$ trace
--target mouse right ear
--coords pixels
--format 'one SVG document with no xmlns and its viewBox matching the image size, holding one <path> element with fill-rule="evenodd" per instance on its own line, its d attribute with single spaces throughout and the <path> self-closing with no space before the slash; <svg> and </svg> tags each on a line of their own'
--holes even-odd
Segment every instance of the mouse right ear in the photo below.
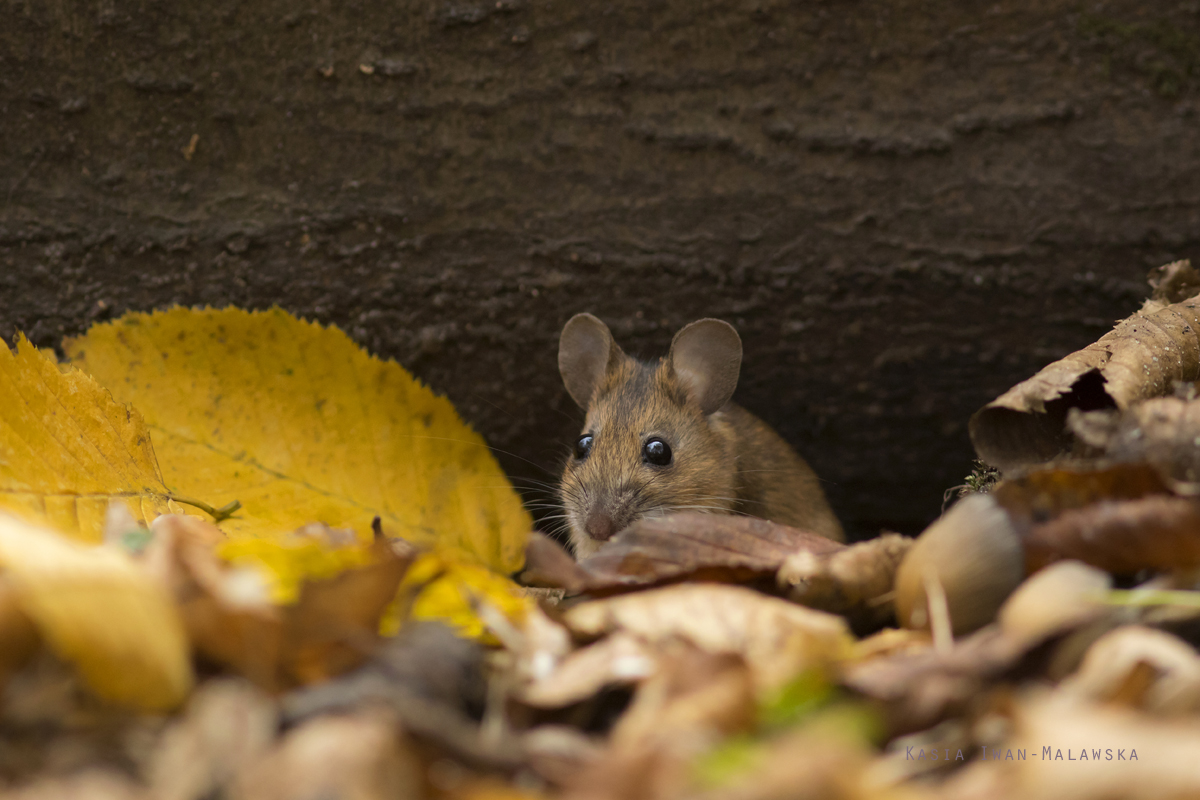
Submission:
<svg viewBox="0 0 1200 800">
<path fill-rule="evenodd" d="M 608 327 L 599 318 L 587 313 L 580 313 L 572 317 L 565 325 L 560 336 L 558 359 L 560 372 L 568 392 L 578 405 L 586 410 L 596 390 L 600 385 L 610 366 L 617 363 L 624 354 L 615 342 Z"/>
</svg>

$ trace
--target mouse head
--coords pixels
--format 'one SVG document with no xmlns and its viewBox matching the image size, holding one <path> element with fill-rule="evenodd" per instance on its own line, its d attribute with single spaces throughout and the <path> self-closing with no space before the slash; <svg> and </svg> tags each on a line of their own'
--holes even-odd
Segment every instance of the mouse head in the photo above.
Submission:
<svg viewBox="0 0 1200 800">
<path fill-rule="evenodd" d="M 742 353 L 740 337 L 730 324 L 709 318 L 689 324 L 675 335 L 668 356 L 648 364 L 628 357 L 615 342 L 607 326 L 591 314 L 579 314 L 570 319 L 560 335 L 559 368 L 569 394 L 588 415 L 563 472 L 561 495 L 575 553 L 582 558 L 592 554 L 602 543 L 640 517 L 678 510 L 728 512 L 736 502 L 735 465 L 729 439 L 721 433 L 721 412 L 736 388 Z"/>
</svg>

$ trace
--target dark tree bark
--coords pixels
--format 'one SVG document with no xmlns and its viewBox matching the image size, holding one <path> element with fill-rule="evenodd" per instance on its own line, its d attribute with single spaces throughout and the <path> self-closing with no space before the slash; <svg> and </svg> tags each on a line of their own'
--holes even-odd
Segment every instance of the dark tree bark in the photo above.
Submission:
<svg viewBox="0 0 1200 800">
<path fill-rule="evenodd" d="M 114 314 L 175 304 L 272 306 L 341 326 L 374 352 L 397 359 L 451 399 L 492 444 L 515 479 L 551 482 L 580 417 L 560 385 L 555 364 L 556 333 L 571 313 L 587 309 L 607 319 L 628 351 L 661 354 L 675 329 L 700 315 L 724 317 L 739 327 L 747 350 L 738 401 L 773 424 L 812 461 L 852 534 L 917 529 L 938 512 L 943 489 L 960 481 L 972 460 L 965 423 L 973 410 L 1049 361 L 1092 341 L 1139 304 L 1147 268 L 1195 253 L 1200 233 L 1200 158 L 1195 87 L 1200 71 L 1200 26 L 1195 3 L 776 2 L 671 0 L 598 3 L 510 0 L 458 3 L 193 0 L 9 1 L 0 35 L 0 331 L 22 330 L 44 347 Z"/>
</svg>

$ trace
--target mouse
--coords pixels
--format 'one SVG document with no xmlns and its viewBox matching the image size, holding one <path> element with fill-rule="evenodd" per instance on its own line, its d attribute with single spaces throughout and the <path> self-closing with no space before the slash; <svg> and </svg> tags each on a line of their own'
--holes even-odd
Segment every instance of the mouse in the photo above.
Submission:
<svg viewBox="0 0 1200 800">
<path fill-rule="evenodd" d="M 561 331 L 558 355 L 559 369 L 568 394 L 587 415 L 564 466 L 558 488 L 570 544 L 577 559 L 585 559 L 637 519 L 679 511 L 756 516 L 841 542 L 844 533 L 813 470 L 778 433 L 757 417 L 731 401 L 738 382 L 742 359 L 742 340 L 733 325 L 710 317 L 690 323 L 675 334 L 667 355 L 650 363 L 625 355 L 606 324 L 591 313 L 573 315 Z"/>
</svg>

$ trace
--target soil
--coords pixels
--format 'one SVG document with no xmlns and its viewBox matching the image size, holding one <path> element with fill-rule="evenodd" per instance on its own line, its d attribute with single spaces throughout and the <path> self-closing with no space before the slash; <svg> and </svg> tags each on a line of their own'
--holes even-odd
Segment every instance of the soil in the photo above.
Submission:
<svg viewBox="0 0 1200 800">
<path fill-rule="evenodd" d="M 628 351 L 660 355 L 676 328 L 700 316 L 735 322 L 746 343 L 739 402 L 774 425 L 813 463 L 852 535 L 916 531 L 939 512 L 944 488 L 961 482 L 973 459 L 965 422 L 975 409 L 1046 363 L 1092 341 L 1140 304 L 1148 268 L 1200 252 L 1200 138 L 1195 133 L 1200 72 L 1200 4 L 1131 2 L 708 2 L 693 0 L 418 2 L 157 0 L 50 3 L 14 0 L 0 31 L 0 326 L 46 347 L 124 310 L 200 304 L 282 308 L 343 328 L 375 353 L 395 358 L 454 401 L 522 487 L 552 481 L 580 419 L 555 370 L 557 333 L 570 314 L 587 309 L 606 319 Z"/>
</svg>

